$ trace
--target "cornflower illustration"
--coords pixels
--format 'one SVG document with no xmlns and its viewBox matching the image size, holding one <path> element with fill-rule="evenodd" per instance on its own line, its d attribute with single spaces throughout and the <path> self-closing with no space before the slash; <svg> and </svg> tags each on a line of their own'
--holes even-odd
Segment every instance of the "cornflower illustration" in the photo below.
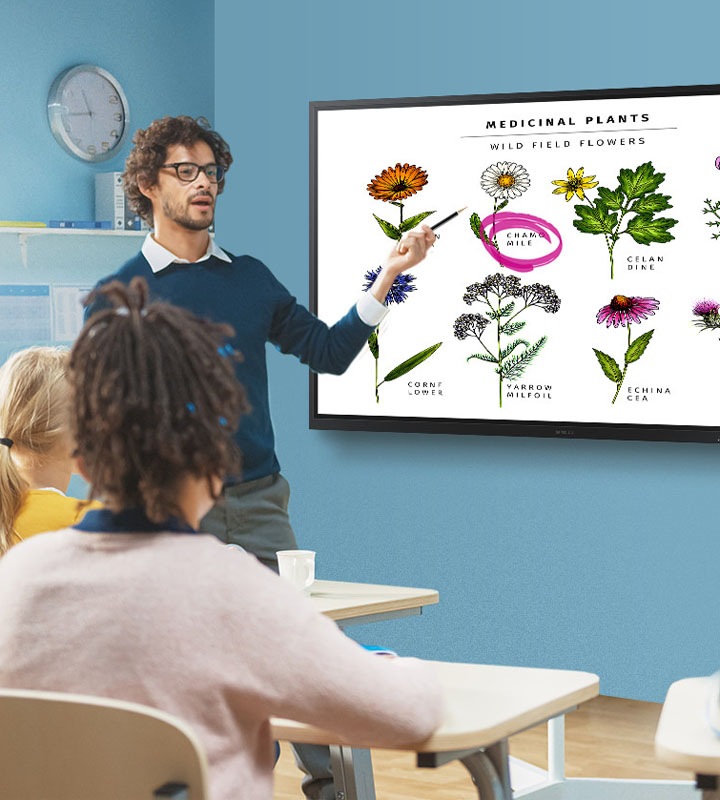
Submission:
<svg viewBox="0 0 720 800">
<path fill-rule="evenodd" d="M 659 301 L 650 297 L 629 297 L 622 295 L 615 295 L 608 305 L 602 307 L 597 314 L 597 320 L 598 324 L 606 323 L 606 327 L 627 327 L 627 348 L 624 355 L 624 365 L 622 371 L 615 359 L 611 356 L 595 348 L 593 350 L 600 366 L 607 378 L 616 384 L 616 390 L 612 400 L 613 405 L 616 401 L 626 376 L 629 365 L 637 361 L 644 353 L 653 335 L 654 330 L 647 331 L 632 341 L 631 323 L 639 323 L 652 316 L 659 307 Z"/>
<path fill-rule="evenodd" d="M 406 374 L 434 354 L 437 349 L 441 346 L 442 342 L 437 343 L 417 353 L 404 361 L 388 372 L 382 380 L 379 379 L 379 358 L 380 354 L 379 335 L 379 328 L 376 328 L 368 339 L 368 346 L 375 362 L 375 393 L 376 403 L 380 403 L 379 388 L 383 383 L 392 381 Z M 415 276 L 407 273 L 400 273 L 394 280 L 384 299 L 384 305 L 400 304 L 406 301 L 410 293 L 416 290 L 414 284 Z M 382 266 L 376 269 L 368 270 L 365 275 L 364 291 L 369 291 L 382 271 Z"/>
<path fill-rule="evenodd" d="M 542 309 L 547 313 L 557 313 L 562 301 L 550 286 L 537 283 L 523 286 L 518 277 L 497 273 L 487 276 L 482 282 L 469 285 L 463 297 L 464 303 L 471 305 L 476 302 L 486 307 L 483 313 L 464 313 L 454 321 L 454 336 L 461 341 L 470 338 L 477 339 L 484 351 L 470 355 L 466 360 L 476 359 L 495 364 L 495 372 L 498 376 L 499 406 L 503 406 L 503 381 L 520 379 L 547 341 L 547 336 L 542 336 L 533 344 L 523 338 L 514 338 L 525 326 L 526 322 L 517 318 L 533 306 Z M 492 341 L 488 343 L 489 335 L 483 338 L 492 322 L 496 324 Z"/>
<path fill-rule="evenodd" d="M 404 233 L 414 228 L 435 211 L 422 212 L 404 220 L 403 215 L 404 207 L 403 200 L 416 194 L 428 183 L 428 173 L 423 169 L 415 165 L 397 163 L 394 167 L 389 166 L 373 178 L 367 186 L 367 190 L 373 199 L 387 202 L 399 208 L 399 222 L 397 226 L 373 214 L 380 227 L 388 238 L 399 240 Z"/>
<path fill-rule="evenodd" d="M 614 279 L 614 248 L 621 235 L 628 234 L 639 244 L 666 243 L 675 238 L 668 230 L 678 223 L 672 218 L 654 217 L 657 213 L 672 208 L 669 195 L 660 194 L 655 191 L 665 179 L 665 173 L 656 172 L 652 162 L 647 162 L 634 169 L 620 169 L 617 187 L 614 191 L 599 185 L 594 176 L 585 176 L 583 166 L 576 171 L 568 169 L 567 178 L 551 181 L 557 187 L 552 194 L 564 194 L 567 202 L 576 196 L 588 204 L 574 206 L 578 219 L 573 220 L 574 227 L 581 232 L 604 237 L 610 260 L 610 278 Z M 599 196 L 592 200 L 585 192 L 596 187 Z"/>
<path fill-rule="evenodd" d="M 720 303 L 709 299 L 704 299 L 697 302 L 693 308 L 693 313 L 698 319 L 694 320 L 693 324 L 701 330 L 711 330 L 720 328 Z"/>
</svg>

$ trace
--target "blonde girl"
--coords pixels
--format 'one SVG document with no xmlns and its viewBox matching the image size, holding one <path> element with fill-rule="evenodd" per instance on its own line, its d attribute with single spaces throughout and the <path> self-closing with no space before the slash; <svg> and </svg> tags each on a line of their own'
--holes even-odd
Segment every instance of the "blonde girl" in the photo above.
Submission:
<svg viewBox="0 0 720 800">
<path fill-rule="evenodd" d="M 0 368 L 0 556 L 20 540 L 41 532 L 63 528 L 74 523 L 84 514 L 87 504 L 65 495 L 73 469 L 72 446 L 68 420 L 69 388 L 67 380 L 68 350 L 49 347 L 32 347 L 13 354 Z"/>
</svg>

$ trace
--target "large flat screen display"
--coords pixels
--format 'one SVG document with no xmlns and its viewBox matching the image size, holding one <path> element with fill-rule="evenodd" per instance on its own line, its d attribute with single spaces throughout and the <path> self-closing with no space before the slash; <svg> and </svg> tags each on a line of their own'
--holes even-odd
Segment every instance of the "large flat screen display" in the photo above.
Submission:
<svg viewBox="0 0 720 800">
<path fill-rule="evenodd" d="M 343 376 L 311 375 L 310 427 L 324 429 L 428 432 L 720 442 L 720 125 L 720 85 L 596 91 L 313 102 L 310 106 L 311 307 L 324 321 L 335 321 L 373 284 L 385 256 L 405 231 L 451 218 L 435 230 L 440 237 L 424 262 L 397 279 L 385 301 L 391 310 Z"/>
</svg>

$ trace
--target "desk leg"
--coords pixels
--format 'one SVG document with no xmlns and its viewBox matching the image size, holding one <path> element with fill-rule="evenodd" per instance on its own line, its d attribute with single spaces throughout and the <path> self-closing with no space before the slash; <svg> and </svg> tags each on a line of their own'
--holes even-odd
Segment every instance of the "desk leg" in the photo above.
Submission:
<svg viewBox="0 0 720 800">
<path fill-rule="evenodd" d="M 565 780 L 565 717 L 563 715 L 558 717 L 548 720 L 547 724 L 548 738 L 548 780 L 551 782 L 559 782 Z"/>
<path fill-rule="evenodd" d="M 509 763 L 509 750 L 507 740 L 504 740 L 482 751 L 478 751 L 462 758 L 461 761 L 469 772 L 477 788 L 479 800 L 512 800 L 512 791 L 510 782 Z"/>
<path fill-rule="evenodd" d="M 335 745 L 330 746 L 331 762 L 336 794 L 336 800 L 376 800 L 372 767 L 371 754 L 369 750 L 353 748 L 346 746 Z"/>
<path fill-rule="evenodd" d="M 701 791 L 702 800 L 720 800 L 720 789 L 718 776 L 710 775 L 696 774 L 696 788 Z"/>
</svg>

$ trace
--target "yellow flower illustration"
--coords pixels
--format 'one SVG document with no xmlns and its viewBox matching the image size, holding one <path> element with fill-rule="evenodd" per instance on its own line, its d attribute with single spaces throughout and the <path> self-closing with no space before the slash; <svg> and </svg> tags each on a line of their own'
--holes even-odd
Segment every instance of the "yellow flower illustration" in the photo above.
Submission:
<svg viewBox="0 0 720 800">
<path fill-rule="evenodd" d="M 427 183 L 427 172 L 418 166 L 398 163 L 393 167 L 385 168 L 380 175 L 376 175 L 367 187 L 369 193 L 374 199 L 381 200 L 385 202 L 402 200 L 415 194 Z"/>
<path fill-rule="evenodd" d="M 570 201 L 572 197 L 576 194 L 581 201 L 585 199 L 585 190 L 591 189 L 598 185 L 599 181 L 594 181 L 595 176 L 584 176 L 584 167 L 580 167 L 575 174 L 572 169 L 568 168 L 566 180 L 553 180 L 551 183 L 559 188 L 553 190 L 553 194 L 565 194 L 566 201 Z"/>
</svg>

